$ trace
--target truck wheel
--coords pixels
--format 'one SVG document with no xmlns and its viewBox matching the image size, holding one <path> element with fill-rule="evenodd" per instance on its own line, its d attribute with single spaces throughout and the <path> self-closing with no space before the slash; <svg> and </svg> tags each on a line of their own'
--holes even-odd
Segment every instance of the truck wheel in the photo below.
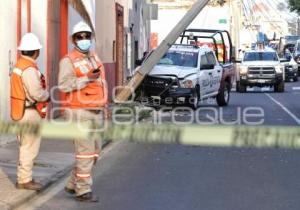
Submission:
<svg viewBox="0 0 300 210">
<path fill-rule="evenodd" d="M 236 85 L 236 91 L 239 92 L 240 90 L 240 86 L 239 88 L 240 85 L 238 84 L 240 84 L 237 80 Z"/>
<path fill-rule="evenodd" d="M 230 96 L 230 84 L 226 82 L 223 89 L 219 92 L 216 98 L 216 99 L 218 106 L 227 106 L 229 102 Z"/>
<path fill-rule="evenodd" d="M 197 88 L 195 88 L 193 92 L 193 93 L 192 97 L 188 98 L 186 98 L 186 102 L 187 106 L 188 106 L 195 110 L 198 108 L 199 96 L 199 94 L 197 92 Z"/>
<path fill-rule="evenodd" d="M 275 92 L 284 92 L 284 81 L 279 82 L 281 83 L 275 84 L 274 89 Z"/>
<path fill-rule="evenodd" d="M 293 78 L 294 82 L 297 82 L 298 80 L 298 76 L 296 76 Z"/>
<path fill-rule="evenodd" d="M 237 90 L 238 92 L 243 93 L 247 92 L 247 86 L 240 84 L 240 82 L 237 82 L 237 88 L 238 86 Z"/>
</svg>

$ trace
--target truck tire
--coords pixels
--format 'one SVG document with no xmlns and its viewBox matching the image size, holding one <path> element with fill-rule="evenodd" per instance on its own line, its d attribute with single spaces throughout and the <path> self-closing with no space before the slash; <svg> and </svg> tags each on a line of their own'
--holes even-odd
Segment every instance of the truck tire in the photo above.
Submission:
<svg viewBox="0 0 300 210">
<path fill-rule="evenodd" d="M 198 93 L 196 92 L 199 91 L 197 87 L 196 87 L 193 92 L 193 96 L 189 98 L 186 98 L 186 105 L 190 107 L 195 110 L 198 108 L 199 98 L 200 98 Z"/>
<path fill-rule="evenodd" d="M 237 82 L 237 91 L 241 93 L 243 93 L 247 92 L 247 86 L 240 84 L 240 82 Z"/>
<path fill-rule="evenodd" d="M 239 92 L 240 90 L 239 86 L 239 82 L 237 80 L 236 83 L 236 92 Z"/>
<path fill-rule="evenodd" d="M 281 83 L 275 84 L 274 89 L 275 92 L 284 92 L 284 86 L 285 88 L 284 83 L 284 81 L 279 82 Z"/>
<path fill-rule="evenodd" d="M 298 80 L 298 76 L 295 76 L 293 79 L 294 82 L 297 82 Z"/>
<path fill-rule="evenodd" d="M 216 99 L 218 106 L 227 106 L 229 102 L 230 96 L 230 84 L 227 82 L 225 82 L 224 88 L 219 92 L 216 98 Z"/>
</svg>

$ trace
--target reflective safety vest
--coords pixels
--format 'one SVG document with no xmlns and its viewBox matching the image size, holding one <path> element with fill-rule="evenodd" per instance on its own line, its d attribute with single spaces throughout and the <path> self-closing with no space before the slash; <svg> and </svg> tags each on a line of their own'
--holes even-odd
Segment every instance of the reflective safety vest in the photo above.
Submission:
<svg viewBox="0 0 300 210">
<path fill-rule="evenodd" d="M 22 79 L 22 75 L 25 70 L 31 67 L 37 70 L 41 76 L 41 84 L 44 89 L 46 89 L 46 86 L 45 81 L 43 76 L 38 70 L 36 63 L 24 57 L 21 57 L 18 61 L 14 68 L 12 72 L 10 81 L 11 87 L 11 118 L 16 121 L 20 120 L 23 118 L 26 106 L 26 95 L 23 82 Z M 45 117 L 46 113 L 45 109 L 48 103 L 44 102 L 37 102 L 32 105 L 31 106 L 36 108 L 39 113 L 41 117 Z"/>
<path fill-rule="evenodd" d="M 77 78 L 81 78 L 86 76 L 89 71 L 96 69 L 100 69 L 100 77 L 98 80 L 88 83 L 87 86 L 82 89 L 73 91 L 66 94 L 66 98 L 63 106 L 69 108 L 73 109 L 84 108 L 91 108 L 104 107 L 107 103 L 107 93 L 105 77 L 105 73 L 103 69 L 103 64 L 102 63 L 95 53 L 91 53 L 88 58 L 88 62 L 86 55 L 74 49 L 73 51 L 69 53 L 66 57 L 70 59 L 72 63 L 74 68 L 74 72 Z"/>
</svg>

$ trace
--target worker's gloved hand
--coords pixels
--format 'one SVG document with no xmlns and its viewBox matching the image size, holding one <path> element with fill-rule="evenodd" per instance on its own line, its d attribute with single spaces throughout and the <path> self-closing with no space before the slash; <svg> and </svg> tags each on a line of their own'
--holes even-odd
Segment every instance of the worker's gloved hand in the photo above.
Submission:
<svg viewBox="0 0 300 210">
<path fill-rule="evenodd" d="M 91 72 L 90 70 L 87 74 L 88 79 L 92 81 L 97 80 L 100 76 L 100 71 L 91 70 Z"/>
</svg>

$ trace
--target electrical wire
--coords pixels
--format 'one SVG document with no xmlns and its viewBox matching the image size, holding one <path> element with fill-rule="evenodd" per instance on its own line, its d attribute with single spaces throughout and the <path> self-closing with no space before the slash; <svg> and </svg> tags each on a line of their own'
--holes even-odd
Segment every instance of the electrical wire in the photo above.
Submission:
<svg viewBox="0 0 300 210">
<path fill-rule="evenodd" d="M 279 25 L 275 22 L 273 22 L 271 17 L 270 17 L 268 13 L 266 13 L 265 8 L 263 10 L 257 3 L 256 5 L 254 0 L 250 0 L 253 4 L 257 6 L 256 9 L 257 7 L 257 9 L 264 18 L 269 22 L 270 22 L 270 25 L 274 28 L 272 29 L 276 29 L 283 34 L 283 32 L 280 25 Z"/>
</svg>

